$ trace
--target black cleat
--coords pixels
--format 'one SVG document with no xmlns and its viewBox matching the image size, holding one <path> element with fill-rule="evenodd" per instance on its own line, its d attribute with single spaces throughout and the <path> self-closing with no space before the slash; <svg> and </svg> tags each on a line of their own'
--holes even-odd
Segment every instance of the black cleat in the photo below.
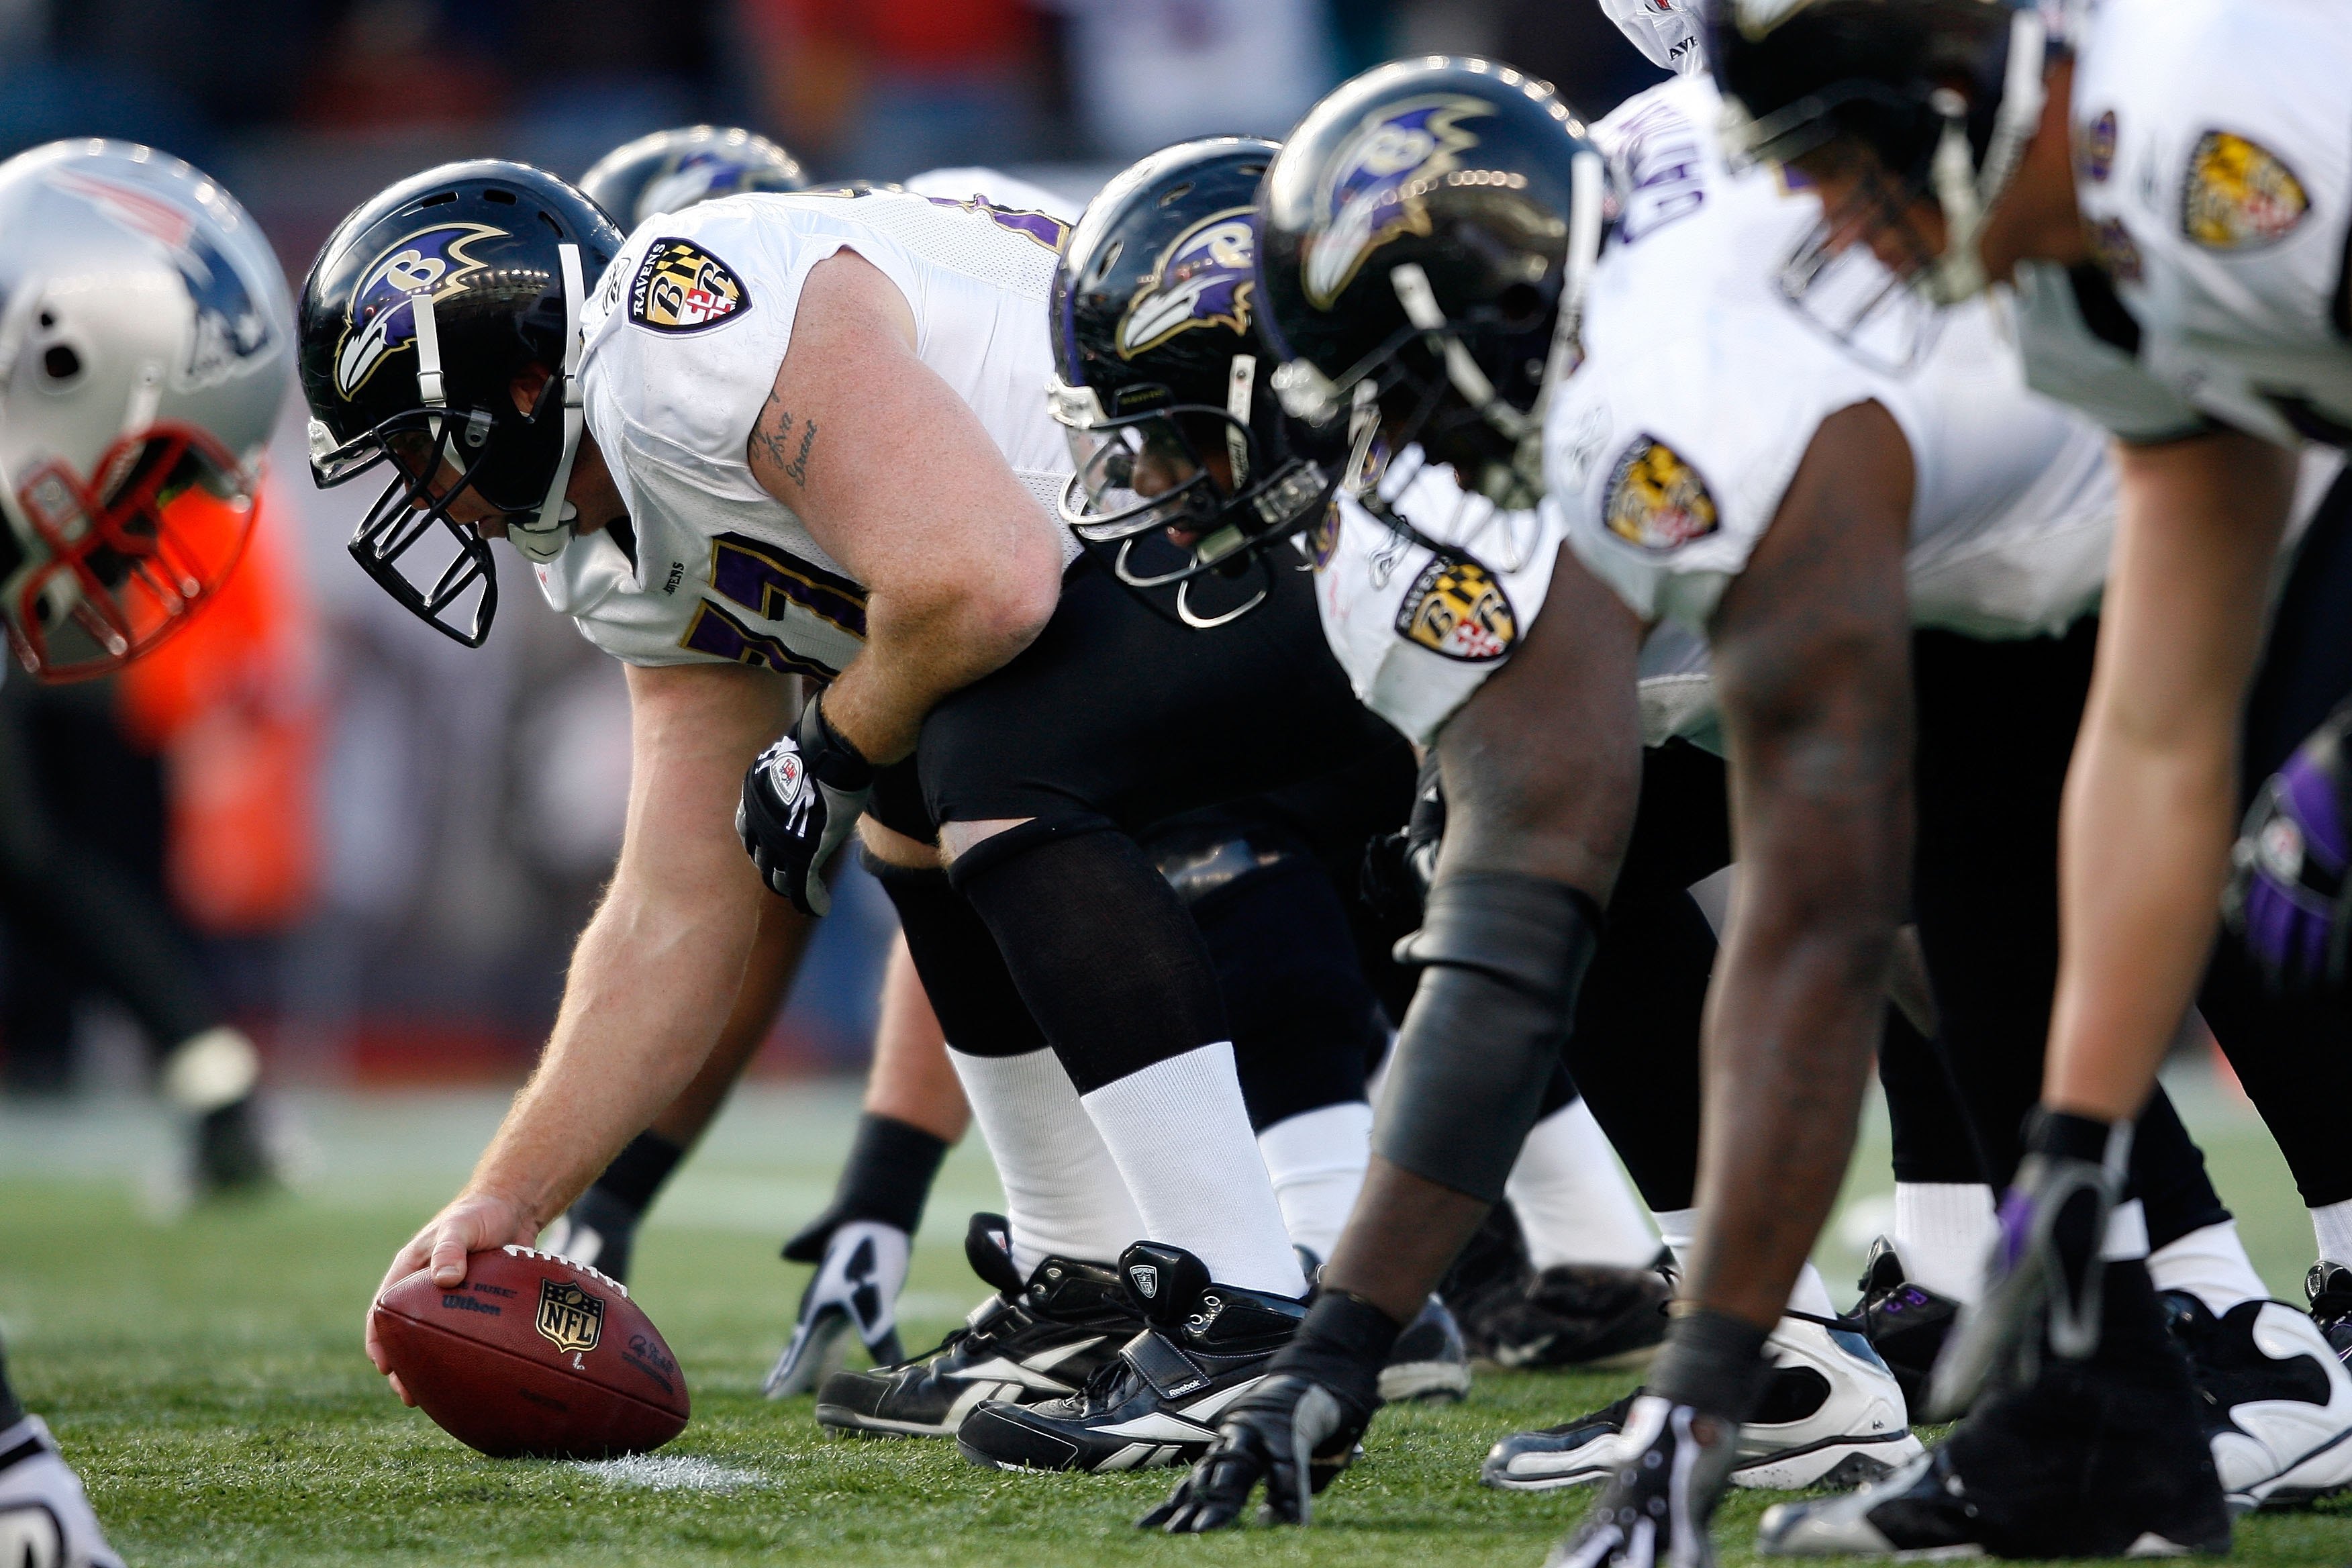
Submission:
<svg viewBox="0 0 2352 1568">
<path fill-rule="evenodd" d="M 972 1462 L 999 1468 L 1106 1472 L 1194 1463 L 1215 1442 L 1221 1413 L 1261 1381 L 1271 1356 L 1291 1340 L 1306 1313 L 1305 1304 L 1290 1298 L 1213 1284 L 1196 1257 L 1179 1248 L 1139 1242 L 1122 1256 L 1119 1268 L 1145 1325 L 1078 1394 L 1041 1404 L 985 1403 L 973 1409 L 957 1432 L 959 1450 Z"/>
<path fill-rule="evenodd" d="M 2171 1291 L 2162 1294 L 2169 1332 L 2188 1355 L 2200 1403 L 2204 1429 L 2227 1500 L 2233 1512 L 2304 1503 L 2352 1489 L 2352 1380 L 2310 1319 L 2284 1303 L 2264 1300 L 2242 1301 L 2218 1319 L 2191 1292 Z"/>
<path fill-rule="evenodd" d="M 2311 1316 L 2340 1361 L 2352 1366 L 2352 1267 L 2324 1259 L 2315 1263 L 2307 1274 L 2305 1286 Z"/>
<path fill-rule="evenodd" d="M 1472 1360 L 1507 1369 L 1533 1368 L 1632 1369 L 1646 1365 L 1663 1342 L 1673 1289 L 1671 1254 L 1664 1250 L 1648 1268 L 1627 1268 L 1599 1265 L 1562 1265 L 1538 1272 L 1528 1260 L 1519 1229 L 1507 1205 L 1496 1205 L 1444 1280 L 1439 1292 L 1457 1319 Z"/>
<path fill-rule="evenodd" d="M 1928 1377 L 1960 1309 L 1960 1302 L 1908 1281 L 1891 1239 L 1881 1236 L 1873 1242 L 1859 1285 L 1863 1297 L 1853 1311 L 1872 1346 L 1895 1376 L 1908 1404 L 1916 1407 L 1924 1402 Z"/>
<path fill-rule="evenodd" d="M 999 1289 L 933 1352 L 898 1365 L 833 1373 L 819 1388 L 814 1416 L 826 1428 L 857 1435 L 944 1436 L 955 1434 L 971 1412 L 989 1400 L 1024 1405 L 1073 1394 L 1110 1363 L 1141 1323 L 1117 1271 L 1106 1264 L 1047 1257 L 1024 1285 L 1014 1271 L 998 1216 L 976 1215 L 967 1239 L 967 1254 L 982 1279 Z"/>
<path fill-rule="evenodd" d="M 2085 1360 L 2046 1355 L 2033 1382 L 1988 1395 L 1946 1442 L 1885 1479 L 1843 1498 L 1777 1505 L 1763 1516 L 1758 1546 L 1765 1555 L 2085 1557 L 2148 1556 L 2227 1552 L 2231 1519 L 2203 1430 L 2187 1363 L 2168 1338 L 2142 1264 L 2107 1265 L 2096 1352 Z"/>
<path fill-rule="evenodd" d="M 1459 1326 L 1441 1298 L 1432 1295 L 1415 1319 L 1401 1332 L 1379 1376 L 1379 1393 L 1383 1403 L 1455 1403 L 1466 1396 L 1471 1382 L 1469 1358 Z"/>
<path fill-rule="evenodd" d="M 194 1127 L 194 1161 L 196 1189 L 201 1196 L 218 1198 L 253 1195 L 271 1191 L 282 1184 L 278 1159 L 272 1149 L 262 1110 L 251 1094 L 201 1114 Z"/>
</svg>

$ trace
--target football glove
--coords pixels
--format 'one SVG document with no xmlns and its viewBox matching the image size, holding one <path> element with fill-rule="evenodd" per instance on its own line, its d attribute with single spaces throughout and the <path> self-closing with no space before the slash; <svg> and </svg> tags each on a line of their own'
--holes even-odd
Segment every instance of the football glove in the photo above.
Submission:
<svg viewBox="0 0 2352 1568">
<path fill-rule="evenodd" d="M 1546 1568 L 1714 1568 L 1708 1522 L 1724 1490 L 1736 1452 L 1737 1426 L 1656 1395 L 1638 1394 L 1632 1402 L 1619 1443 L 1618 1468 L 1581 1524 L 1551 1553 Z"/>
<path fill-rule="evenodd" d="M 749 770 L 736 816 L 736 829 L 763 881 L 804 914 L 820 917 L 829 910 L 830 893 L 819 872 L 854 830 L 870 794 L 875 769 L 824 717 L 820 698 L 809 700 L 793 730 L 764 751 Z"/>
<path fill-rule="evenodd" d="M 877 1366 L 892 1365 L 906 1359 L 895 1325 L 895 1305 L 907 1276 L 910 1239 L 905 1231 L 877 1221 L 845 1221 L 832 1231 L 820 1266 L 803 1294 L 793 1336 L 762 1386 L 771 1400 L 812 1392 L 838 1361 L 843 1338 L 854 1331 Z"/>
<path fill-rule="evenodd" d="M 2232 851 L 2232 876 L 2223 906 L 2230 924 L 2273 983 L 2292 992 L 2341 984 L 2345 979 L 2347 935 L 2352 933 L 2352 899 L 2347 899 L 2347 865 L 2352 858 L 2352 770 L 2345 757 L 2345 735 L 2352 726 L 2352 703 L 2332 715 L 2260 789 Z"/>
<path fill-rule="evenodd" d="M 1217 1440 L 1168 1500 L 1139 1521 L 1139 1527 L 1175 1533 L 1204 1532 L 1234 1525 L 1259 1482 L 1265 1484 L 1265 1514 L 1269 1522 L 1304 1524 L 1311 1521 L 1311 1498 L 1324 1490 L 1360 1452 L 1358 1444 L 1378 1405 L 1377 1373 L 1347 1363 L 1330 1367 L 1318 1364 L 1336 1358 L 1298 1353 L 1295 1349 L 1276 1360 L 1293 1365 L 1270 1373 L 1223 1414 Z"/>
</svg>

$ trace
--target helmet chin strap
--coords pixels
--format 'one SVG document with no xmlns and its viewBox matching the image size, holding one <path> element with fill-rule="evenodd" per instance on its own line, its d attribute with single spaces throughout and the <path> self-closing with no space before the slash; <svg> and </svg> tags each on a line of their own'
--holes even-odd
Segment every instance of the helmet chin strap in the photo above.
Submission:
<svg viewBox="0 0 2352 1568">
<path fill-rule="evenodd" d="M 558 247 L 565 304 L 564 354 L 559 378 L 562 415 L 562 442 L 560 458 L 544 500 L 533 521 L 508 520 L 508 538 L 523 555 L 537 563 L 549 563 L 562 555 L 571 541 L 578 511 L 565 497 L 584 426 L 584 407 L 578 368 L 582 351 L 580 321 L 584 288 L 578 246 L 567 243 Z"/>
<path fill-rule="evenodd" d="M 2013 12 L 2002 92 L 1982 165 L 1975 164 L 1967 130 L 1968 105 L 1958 92 L 1939 89 L 1929 100 L 1944 122 L 1929 168 L 1930 185 L 1941 209 L 1947 231 L 1946 247 L 1926 271 L 1921 286 L 1933 303 L 1950 305 L 1976 296 L 1989 285 L 1980 248 L 1987 215 L 2009 184 L 2039 124 L 2047 93 L 2042 78 L 2049 37 L 2043 18 L 2032 7 Z"/>
</svg>

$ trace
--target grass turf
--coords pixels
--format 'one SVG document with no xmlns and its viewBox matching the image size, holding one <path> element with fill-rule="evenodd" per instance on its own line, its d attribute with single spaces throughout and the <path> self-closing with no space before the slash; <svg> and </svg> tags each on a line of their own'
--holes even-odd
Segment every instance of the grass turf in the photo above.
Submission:
<svg viewBox="0 0 2352 1568">
<path fill-rule="evenodd" d="M 389 1251 L 456 1182 L 499 1110 L 486 1097 L 310 1100 L 301 1109 L 322 1153 L 297 1194 L 160 1220 L 132 1175 L 168 1148 L 168 1130 L 149 1112 L 122 1105 L 59 1115 L 0 1114 L 0 1310 L 20 1392 L 49 1419 L 85 1478 L 116 1544 L 134 1564 L 563 1564 L 788 1563 L 1536 1564 L 1581 1510 L 1580 1496 L 1495 1494 L 1475 1485 L 1475 1462 L 1496 1435 L 1559 1419 L 1622 1394 L 1632 1377 L 1484 1373 L 1465 1405 L 1384 1413 L 1365 1462 L 1321 1501 L 1312 1531 L 1253 1530 L 1174 1542 L 1130 1527 L 1172 1484 L 1172 1471 L 1104 1478 L 993 1475 L 962 1462 L 949 1443 L 831 1440 L 814 1427 L 808 1400 L 764 1403 L 756 1387 L 782 1337 L 802 1274 L 773 1260 L 774 1238 L 823 1201 L 850 1121 L 849 1100 L 833 1089 L 747 1095 L 682 1176 L 643 1239 L 635 1289 L 688 1367 L 697 1414 L 686 1435 L 653 1458 L 599 1467 L 482 1460 L 391 1399 L 359 1353 L 359 1319 Z M 2191 1086 L 2186 1109 L 2275 1289 L 2289 1289 L 2310 1249 L 2299 1206 L 2257 1123 L 2220 1093 Z M 909 1345 L 937 1336 L 979 1292 L 956 1249 L 964 1215 L 993 1195 L 984 1160 L 967 1145 L 943 1176 L 904 1303 Z M 2352 1505 L 2241 1521 L 2236 1562 L 2313 1568 L 2352 1563 Z M 1858 1161 L 1846 1205 L 1861 1221 L 1832 1228 L 1823 1260 L 1843 1288 L 1885 1180 L 1882 1144 Z M 1734 1493 L 1716 1532 L 1725 1563 L 1745 1563 L 1766 1494 Z"/>
</svg>

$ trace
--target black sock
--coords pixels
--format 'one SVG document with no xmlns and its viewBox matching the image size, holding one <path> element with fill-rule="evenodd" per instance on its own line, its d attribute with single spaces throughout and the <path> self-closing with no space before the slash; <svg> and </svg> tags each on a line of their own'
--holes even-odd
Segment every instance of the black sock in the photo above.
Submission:
<svg viewBox="0 0 2352 1568">
<path fill-rule="evenodd" d="M 1196 925 L 1159 870 L 1130 837 L 1110 829 L 1061 835 L 1034 821 L 998 834 L 960 858 L 949 875 L 993 934 L 1016 986 L 1081 1096 L 1202 1046 L 1232 1039 L 1211 955 Z"/>
<path fill-rule="evenodd" d="M 0 1351 L 0 1430 L 6 1430 L 23 1419 L 25 1412 L 16 1396 L 7 1377 L 5 1351 Z"/>
<path fill-rule="evenodd" d="M 847 1221 L 870 1220 L 890 1225 L 910 1235 L 918 1228 L 930 1186 L 950 1145 L 945 1140 L 903 1121 L 868 1111 L 862 1114 L 849 1155 L 828 1208 L 786 1243 L 782 1255 L 790 1262 L 820 1262 L 833 1230 Z"/>
<path fill-rule="evenodd" d="M 640 1218 L 687 1152 L 686 1147 L 649 1130 L 639 1134 L 613 1160 L 591 1188 L 634 1216 Z"/>
</svg>

